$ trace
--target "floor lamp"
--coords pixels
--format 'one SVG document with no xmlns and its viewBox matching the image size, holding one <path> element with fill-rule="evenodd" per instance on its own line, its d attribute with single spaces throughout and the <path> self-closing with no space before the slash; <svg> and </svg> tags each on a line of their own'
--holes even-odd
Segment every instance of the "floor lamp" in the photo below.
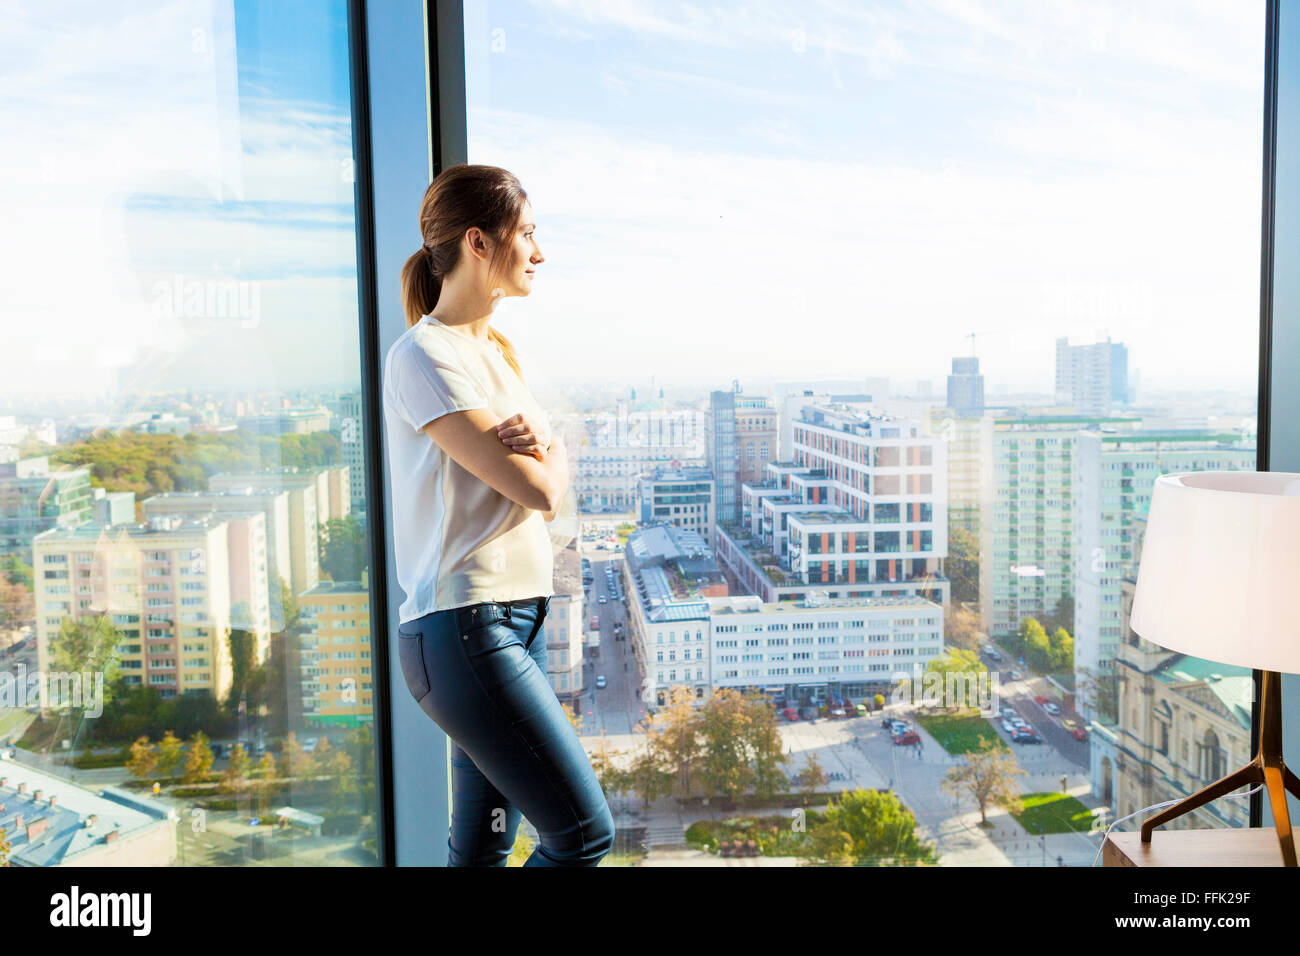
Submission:
<svg viewBox="0 0 1300 956">
<path fill-rule="evenodd" d="M 1300 623 L 1295 614 L 1296 589 L 1300 587 L 1300 473 L 1219 471 L 1160 475 L 1154 484 L 1130 617 L 1130 628 L 1143 639 L 1178 653 L 1264 671 L 1259 716 L 1259 747 L 1250 763 L 1142 823 L 1141 841 L 1149 844 L 1154 828 L 1246 785 L 1265 785 L 1285 866 L 1298 865 L 1286 798 L 1287 791 L 1300 799 L 1300 779 L 1285 766 L 1282 753 L 1281 672 L 1300 672 Z"/>
</svg>

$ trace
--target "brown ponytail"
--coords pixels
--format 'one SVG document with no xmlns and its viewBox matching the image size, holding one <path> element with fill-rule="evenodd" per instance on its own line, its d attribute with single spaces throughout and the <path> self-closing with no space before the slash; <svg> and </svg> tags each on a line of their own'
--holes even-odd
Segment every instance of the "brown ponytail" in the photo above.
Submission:
<svg viewBox="0 0 1300 956">
<path fill-rule="evenodd" d="M 468 229 L 476 226 L 496 239 L 489 265 L 489 279 L 494 278 L 504 265 L 527 198 L 518 178 L 502 168 L 484 165 L 459 164 L 445 169 L 427 187 L 421 206 L 419 221 L 423 244 L 406 262 L 401 271 L 402 298 L 407 327 L 411 327 L 435 308 L 441 291 L 442 278 L 454 269 L 460 258 L 460 240 Z M 515 350 L 507 338 L 496 329 L 490 329 L 490 337 L 501 349 L 509 365 L 522 377 Z"/>
</svg>

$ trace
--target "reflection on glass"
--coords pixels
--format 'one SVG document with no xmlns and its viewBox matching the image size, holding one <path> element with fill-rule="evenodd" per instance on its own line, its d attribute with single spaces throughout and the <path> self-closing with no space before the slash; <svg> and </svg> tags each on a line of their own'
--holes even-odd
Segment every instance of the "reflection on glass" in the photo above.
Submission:
<svg viewBox="0 0 1300 956">
<path fill-rule="evenodd" d="M 6 98 L 0 111 L 12 162 L 1 188 L 7 218 L 3 374 L 5 407 L 0 418 L 0 553 L 5 616 L 0 628 L 1 856 L 21 865 L 340 865 L 377 863 L 366 502 L 363 494 L 351 122 L 345 3 L 195 2 L 160 7 L 27 3 L 0 40 Z"/>
<path fill-rule="evenodd" d="M 570 442 L 581 525 L 570 570 L 557 558 L 552 686 L 575 710 L 618 819 L 623 862 L 672 854 L 670 821 L 687 820 L 686 842 L 720 857 L 760 853 L 793 863 L 1091 864 L 1103 823 L 1198 788 L 1249 756 L 1249 673 L 1161 652 L 1129 631 L 1127 613 L 1152 480 L 1163 471 L 1255 468 L 1262 3 L 1133 17 L 1128 3 L 1006 7 L 986 15 L 898 2 L 868 11 L 749 3 L 707 17 L 598 4 L 575 10 L 496 0 L 466 7 L 469 161 L 509 167 L 527 187 L 548 257 L 528 299 L 503 304 L 495 319 L 533 360 L 535 391 L 582 439 Z M 1243 825 L 1248 804 L 1227 798 L 1178 825 Z M 701 467 L 713 477 L 705 494 L 684 489 Z M 902 806 L 895 829 L 877 822 Z"/>
</svg>

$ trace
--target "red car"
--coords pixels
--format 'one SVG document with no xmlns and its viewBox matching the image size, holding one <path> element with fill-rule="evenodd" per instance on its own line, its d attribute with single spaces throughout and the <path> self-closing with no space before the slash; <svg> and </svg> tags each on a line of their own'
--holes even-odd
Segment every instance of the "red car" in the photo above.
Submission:
<svg viewBox="0 0 1300 956">
<path fill-rule="evenodd" d="M 1088 734 L 1086 729 L 1080 726 L 1076 726 L 1071 732 L 1074 739 L 1081 741 L 1086 741 L 1088 738 Z"/>
<path fill-rule="evenodd" d="M 799 714 L 796 708 L 784 708 L 781 713 L 786 721 L 797 721 L 799 718 Z"/>
<path fill-rule="evenodd" d="M 894 744 L 900 746 L 915 745 L 920 743 L 921 739 L 918 733 L 914 731 L 908 731 L 894 736 Z"/>
</svg>

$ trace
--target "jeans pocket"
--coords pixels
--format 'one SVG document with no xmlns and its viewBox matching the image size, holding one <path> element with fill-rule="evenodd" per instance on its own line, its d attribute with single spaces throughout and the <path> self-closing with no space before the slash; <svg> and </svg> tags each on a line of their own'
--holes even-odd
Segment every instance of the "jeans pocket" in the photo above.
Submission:
<svg viewBox="0 0 1300 956">
<path fill-rule="evenodd" d="M 421 700 L 429 693 L 430 685 L 423 657 L 422 633 L 405 634 L 398 632 L 400 667 L 409 690 L 417 702 Z"/>
<path fill-rule="evenodd" d="M 490 693 L 499 692 L 520 678 L 530 662 L 524 641 L 532 622 L 523 618 L 499 618 L 461 630 L 459 642 L 468 662 L 483 688 Z M 519 632 L 522 626 L 526 632 Z"/>
</svg>

